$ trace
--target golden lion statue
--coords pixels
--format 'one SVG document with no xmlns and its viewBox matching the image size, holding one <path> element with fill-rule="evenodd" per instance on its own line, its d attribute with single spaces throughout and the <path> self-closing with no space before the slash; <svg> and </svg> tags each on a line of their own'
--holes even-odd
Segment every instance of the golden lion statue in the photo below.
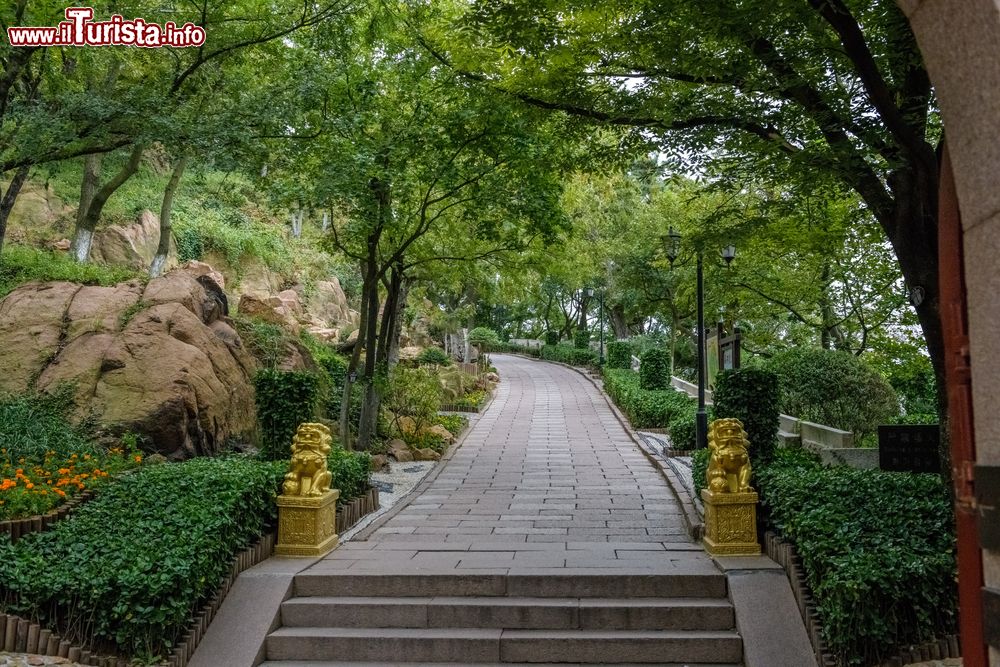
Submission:
<svg viewBox="0 0 1000 667">
<path fill-rule="evenodd" d="M 749 484 L 751 473 L 751 467 L 747 450 L 749 443 L 741 422 L 737 418 L 716 419 L 711 425 L 709 432 L 709 447 L 711 455 L 707 472 L 708 489 L 714 493 L 742 493 L 751 491 Z"/>
<path fill-rule="evenodd" d="M 283 484 L 283 494 L 290 496 L 320 496 L 329 491 L 332 477 L 327 468 L 327 456 L 331 450 L 332 438 L 329 428 L 320 423 L 303 423 L 298 428 L 291 445 L 292 453 L 290 470 L 285 476 Z"/>
</svg>

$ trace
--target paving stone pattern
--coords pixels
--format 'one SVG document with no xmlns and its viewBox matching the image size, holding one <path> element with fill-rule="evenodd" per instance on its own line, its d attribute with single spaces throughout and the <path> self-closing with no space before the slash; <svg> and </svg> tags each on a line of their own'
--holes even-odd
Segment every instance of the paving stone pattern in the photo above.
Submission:
<svg viewBox="0 0 1000 667">
<path fill-rule="evenodd" d="M 463 444 L 428 488 L 364 541 L 347 542 L 309 570 L 313 572 L 337 570 L 395 572 L 427 569 L 501 573 L 526 569 L 594 572 L 594 568 L 703 573 L 716 571 L 707 556 L 686 536 L 680 509 L 667 483 L 641 452 L 612 413 L 601 393 L 584 376 L 566 367 L 496 354 L 493 359 L 503 379 L 488 411 L 475 421 Z"/>
</svg>

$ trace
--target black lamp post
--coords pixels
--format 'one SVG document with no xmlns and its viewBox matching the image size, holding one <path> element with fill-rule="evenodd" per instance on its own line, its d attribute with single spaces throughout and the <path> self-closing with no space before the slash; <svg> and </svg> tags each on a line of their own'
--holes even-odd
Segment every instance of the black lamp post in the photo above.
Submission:
<svg viewBox="0 0 1000 667">
<path fill-rule="evenodd" d="M 698 407 L 696 415 L 696 449 L 707 448 L 708 421 L 705 400 L 706 374 L 706 334 L 704 322 L 704 301 L 703 256 L 700 246 L 697 251 L 697 270 L 696 274 L 697 290 L 697 321 Z M 679 254 L 681 237 L 680 233 L 671 226 L 665 241 L 666 254 L 672 266 Z M 722 250 L 721 254 L 728 267 L 735 257 L 736 250 L 734 245 L 729 245 Z"/>
<path fill-rule="evenodd" d="M 603 366 L 604 362 L 604 289 L 597 291 L 599 299 L 599 313 L 600 341 L 599 365 Z M 585 291 L 588 297 L 591 298 L 595 295 L 595 289 L 591 287 L 587 287 Z"/>
</svg>

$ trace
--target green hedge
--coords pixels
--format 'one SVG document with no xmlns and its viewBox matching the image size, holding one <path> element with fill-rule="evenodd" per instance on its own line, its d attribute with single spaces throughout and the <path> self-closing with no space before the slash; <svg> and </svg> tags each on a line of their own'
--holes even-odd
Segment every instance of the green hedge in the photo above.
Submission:
<svg viewBox="0 0 1000 667">
<path fill-rule="evenodd" d="M 123 477 L 48 531 L 29 535 L 12 545 L 6 536 L 0 537 L 0 587 L 4 609 L 57 626 L 63 636 L 94 642 L 111 641 L 125 654 L 147 660 L 167 653 L 180 637 L 191 614 L 210 596 L 228 571 L 230 558 L 255 540 L 276 515 L 275 497 L 285 464 L 259 462 L 242 456 L 220 459 L 197 459 L 183 463 L 145 467 Z"/>
<path fill-rule="evenodd" d="M 588 349 L 590 341 L 590 332 L 586 329 L 579 329 L 574 334 L 573 342 L 576 349 Z"/>
<path fill-rule="evenodd" d="M 713 395 L 714 405 L 714 418 L 737 418 L 742 422 L 750 443 L 750 451 L 756 464 L 770 460 L 773 456 L 779 425 L 779 388 L 777 375 L 765 369 L 742 368 L 721 372 L 716 379 L 716 388 Z"/>
<path fill-rule="evenodd" d="M 365 452 L 353 452 L 347 451 L 338 446 L 333 448 L 328 456 L 328 467 L 331 473 L 331 488 L 337 489 L 341 492 L 337 502 L 343 504 L 366 493 L 370 486 L 371 456 Z"/>
<path fill-rule="evenodd" d="M 694 400 L 688 399 L 680 410 L 672 416 L 667 426 L 673 448 L 683 450 L 691 450 L 696 448 L 696 423 L 697 405 Z"/>
<path fill-rule="evenodd" d="M 588 349 L 579 349 L 566 345 L 543 345 L 540 352 L 540 357 L 547 360 L 560 362 L 576 366 L 596 366 L 598 363 L 598 356 L 596 352 Z"/>
<path fill-rule="evenodd" d="M 859 440 L 877 431 L 878 424 L 885 423 L 900 412 L 895 392 L 884 378 L 854 355 L 844 352 L 813 349 L 794 348 L 779 352 L 765 362 L 765 367 L 778 375 L 781 389 L 780 411 L 800 419 L 854 432 Z"/>
<path fill-rule="evenodd" d="M 708 464 L 711 454 L 711 450 L 707 448 L 695 450 L 692 454 L 692 471 L 693 483 L 695 488 L 696 496 L 700 498 L 701 491 L 706 485 L 706 479 Z"/>
<path fill-rule="evenodd" d="M 642 353 L 640 360 L 640 383 L 643 389 L 649 390 L 664 389 L 669 389 L 671 385 L 670 368 L 670 356 L 666 350 L 661 348 L 651 348 Z"/>
<path fill-rule="evenodd" d="M 271 460 L 288 460 L 291 443 L 299 424 L 314 421 L 318 400 L 321 394 L 320 379 L 316 374 L 305 372 L 286 372 L 268 369 L 257 371 L 254 382 L 258 421 L 260 428 L 260 451 L 263 458 Z"/>
<path fill-rule="evenodd" d="M 559 344 L 560 340 L 560 336 L 559 332 L 550 330 L 545 332 L 545 344 L 554 346 Z"/>
<path fill-rule="evenodd" d="M 763 507 L 778 533 L 795 544 L 817 605 L 826 641 L 844 665 L 875 665 L 897 652 L 898 648 L 955 632 L 957 613 L 956 569 L 953 521 L 948 489 L 939 476 L 823 467 L 797 451 L 778 450 L 774 463 L 756 470 Z"/>
<path fill-rule="evenodd" d="M 631 358 L 632 354 L 630 344 L 626 341 L 620 341 L 616 340 L 608 343 L 607 350 L 607 366 L 611 368 L 620 369 L 631 369 Z"/>
<path fill-rule="evenodd" d="M 605 368 L 604 373 L 604 389 L 612 399 L 626 415 L 634 428 L 667 428 L 674 416 L 688 405 L 693 403 L 689 397 L 672 389 L 664 390 L 648 391 L 641 388 L 638 373 L 628 370 Z"/>
</svg>

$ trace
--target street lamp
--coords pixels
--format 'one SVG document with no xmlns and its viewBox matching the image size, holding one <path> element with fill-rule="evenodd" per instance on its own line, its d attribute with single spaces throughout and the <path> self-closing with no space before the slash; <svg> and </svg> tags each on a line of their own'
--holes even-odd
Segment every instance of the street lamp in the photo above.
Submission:
<svg viewBox="0 0 1000 667">
<path fill-rule="evenodd" d="M 603 289 L 596 292 L 599 298 L 599 308 L 600 344 L 599 361 L 599 365 L 603 367 L 604 361 L 604 300 L 605 292 Z M 589 299 L 595 295 L 595 289 L 591 287 L 587 287 L 585 291 Z"/>
<path fill-rule="evenodd" d="M 706 334 L 704 322 L 704 300 L 703 255 L 700 246 L 697 251 L 697 269 L 696 273 L 697 291 L 697 321 L 698 407 L 696 415 L 696 449 L 707 448 L 708 423 L 705 399 L 706 375 Z M 671 226 L 667 236 L 663 239 L 666 254 L 672 266 L 679 254 L 681 237 L 680 233 Z M 728 267 L 735 257 L 736 249 L 732 244 L 722 249 L 721 255 Z"/>
</svg>

